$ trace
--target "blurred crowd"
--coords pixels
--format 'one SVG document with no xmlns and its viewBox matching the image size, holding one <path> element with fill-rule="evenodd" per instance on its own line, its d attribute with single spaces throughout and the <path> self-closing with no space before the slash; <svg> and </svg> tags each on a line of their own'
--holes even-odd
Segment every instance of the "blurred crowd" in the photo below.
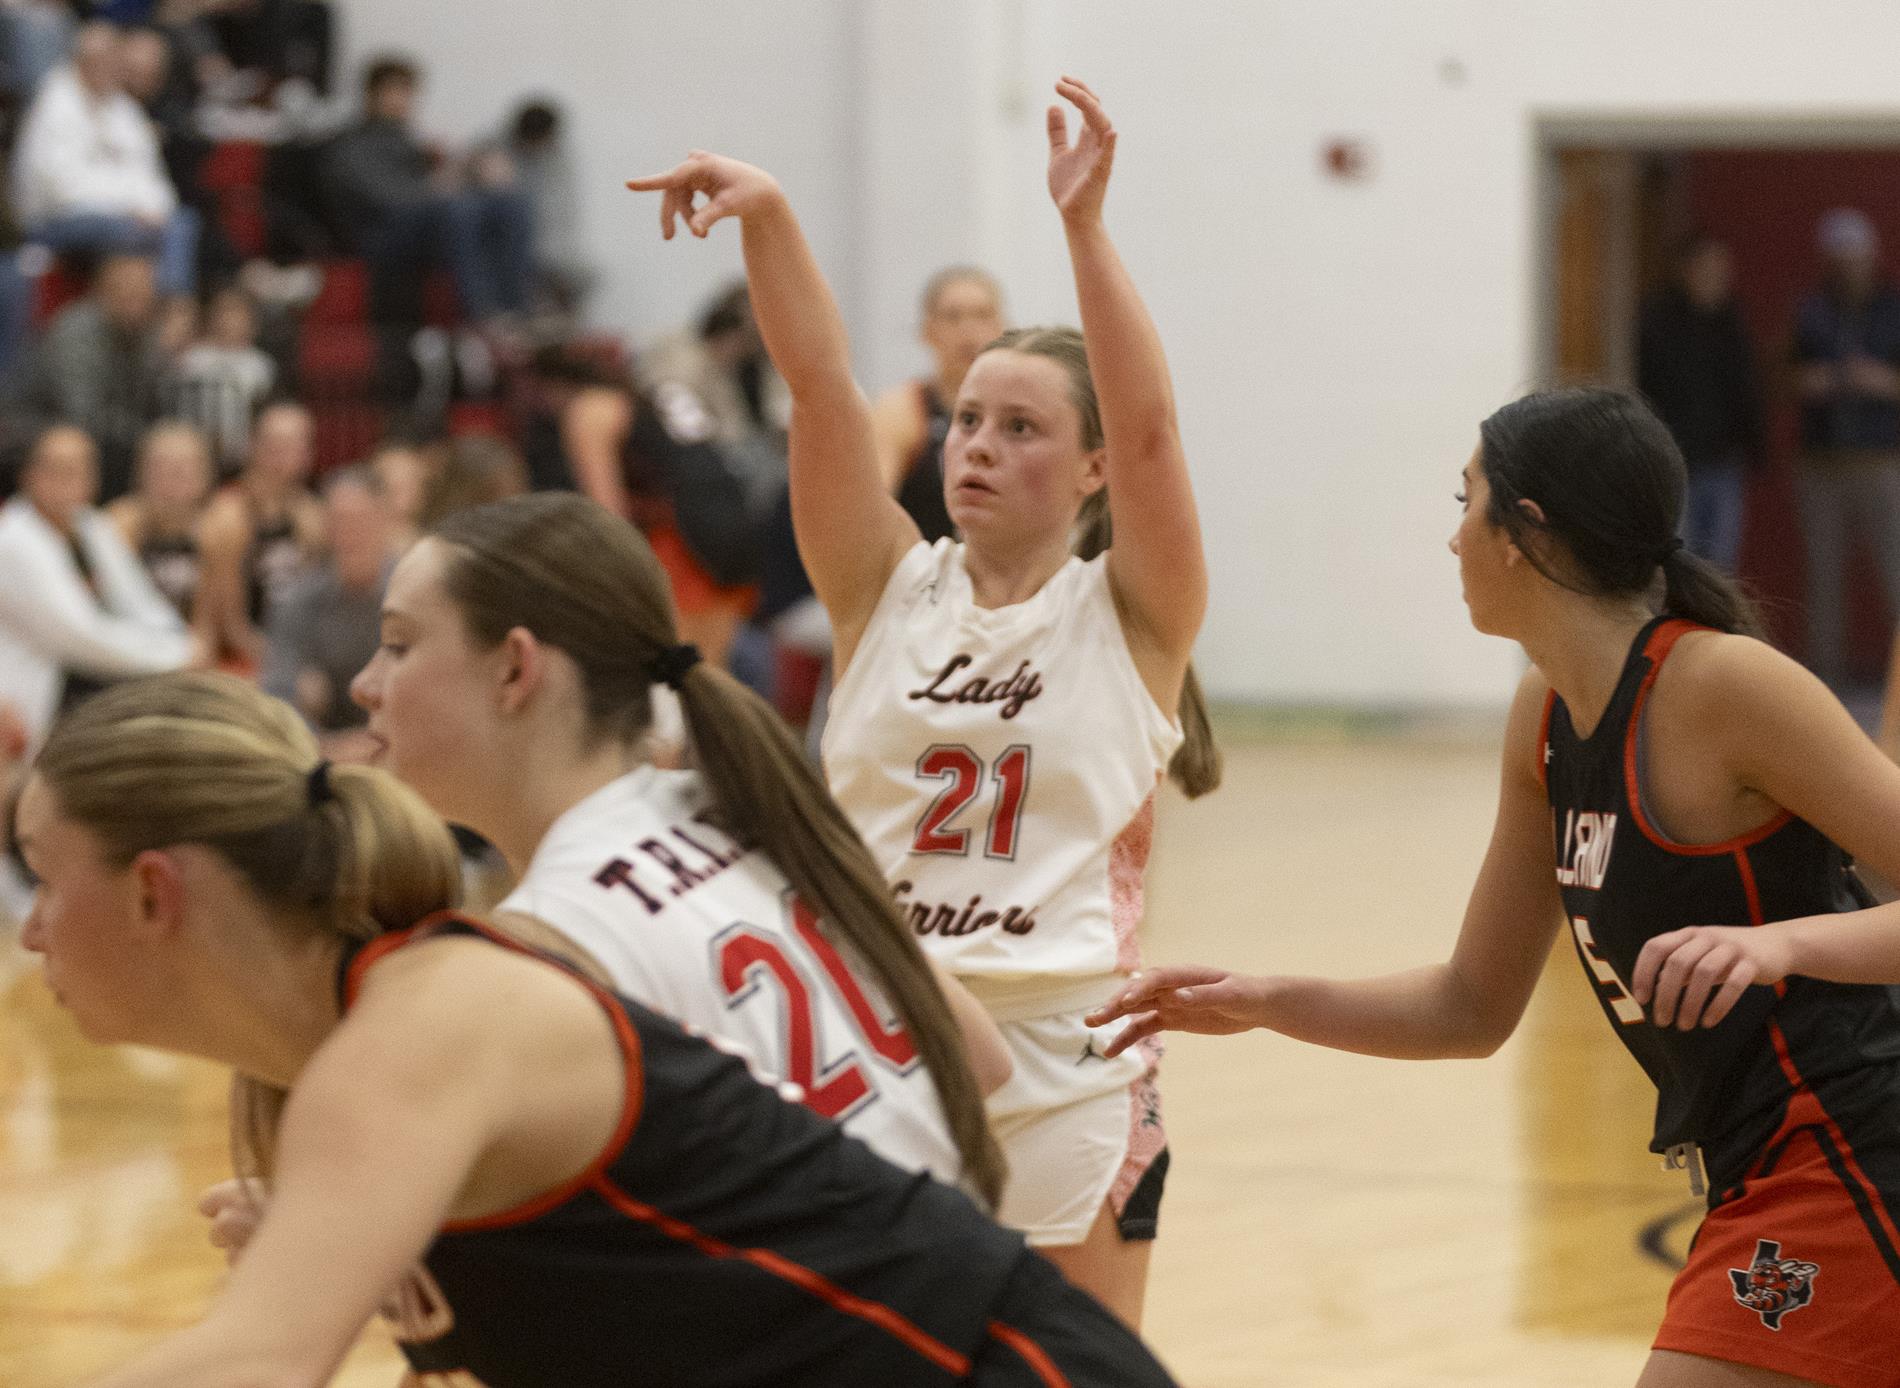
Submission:
<svg viewBox="0 0 1900 1388">
<path fill-rule="evenodd" d="M 64 709 L 109 680 L 190 665 L 242 672 L 298 707 L 339 761 L 366 753 L 348 683 L 377 647 L 382 586 L 405 545 L 452 510 L 532 489 L 579 489 L 643 530 L 671 576 L 685 636 L 804 723 L 824 704 L 830 632 L 797 558 L 786 486 L 787 393 L 763 351 L 743 284 L 728 289 L 636 357 L 621 337 L 585 326 L 592 270 L 557 104 L 528 98 L 467 149 L 424 138 L 413 118 L 426 73 L 398 55 L 372 59 L 348 92 L 334 92 L 332 14 L 316 0 L 0 0 L 0 126 L 9 168 L 0 232 L 0 788 Z M 1004 326 L 999 288 L 983 271 L 958 267 L 925 286 L 920 323 L 936 369 L 876 403 L 880 448 L 890 485 L 930 538 L 949 533 L 937 460 L 958 381 L 977 351 Z"/>
</svg>

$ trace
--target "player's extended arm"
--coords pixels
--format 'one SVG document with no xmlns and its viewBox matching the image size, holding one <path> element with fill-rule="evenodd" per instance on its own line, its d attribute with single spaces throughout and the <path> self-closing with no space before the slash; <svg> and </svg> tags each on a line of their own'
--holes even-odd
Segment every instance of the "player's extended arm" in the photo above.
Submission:
<svg viewBox="0 0 1900 1388">
<path fill-rule="evenodd" d="M 892 497 L 879 468 L 869 405 L 852 376 L 848 338 L 841 314 L 782 189 L 768 173 L 732 159 L 696 151 L 669 173 L 628 182 L 635 191 L 661 191 L 662 234 L 670 239 L 680 216 L 700 238 L 724 217 L 739 217 L 752 307 L 766 348 L 792 394 L 789 459 L 793 522 L 800 554 L 816 593 L 831 615 L 840 673 L 902 555 L 921 538 L 913 522 Z"/>
<path fill-rule="evenodd" d="M 1672 664 L 1694 725 L 1707 729 L 1711 751 L 1747 786 L 1807 822 L 1890 881 L 1900 880 L 1900 767 L 1880 752 L 1818 678 L 1761 642 L 1723 635 L 1680 647 Z M 1646 943 L 1630 982 L 1634 997 L 1651 1008 L 1654 1022 L 1686 1029 L 1717 1024 L 1749 986 L 1773 984 L 1791 974 L 1848 983 L 1900 984 L 1900 902 L 1867 909 L 1771 922 L 1756 928 L 1745 922 L 1693 926 L 1656 937 Z"/>
<path fill-rule="evenodd" d="M 1107 232 L 1102 209 L 1118 137 L 1096 96 L 1081 82 L 1064 77 L 1055 90 L 1079 109 L 1084 124 L 1071 145 L 1062 108 L 1053 105 L 1048 112 L 1050 194 L 1060 210 L 1073 270 L 1090 367 L 1102 413 L 1108 495 L 1115 533 L 1107 562 L 1116 597 L 1135 628 L 1131 644 L 1162 707 L 1172 708 L 1206 609 L 1208 582 L 1199 524 L 1166 359 L 1157 330 Z M 1160 659 L 1141 661 L 1145 649 Z"/>
<path fill-rule="evenodd" d="M 465 1000 L 424 991 L 400 996 L 367 990 L 357 1008 L 320 1048 L 299 1078 L 280 1128 L 270 1206 L 225 1288 L 201 1323 L 168 1338 L 121 1370 L 97 1381 L 93 1388 L 314 1388 L 328 1379 L 378 1305 L 426 1248 L 503 1116 L 493 1077 L 497 1009 L 470 1009 Z"/>
<path fill-rule="evenodd" d="M 1522 1016 L 1562 918 L 1547 805 L 1536 764 L 1546 685 L 1534 670 L 1520 686 L 1507 726 L 1497 821 L 1453 954 L 1449 961 L 1384 976 L 1349 981 L 1298 977 L 1253 977 L 1189 965 L 1145 970 L 1088 1020 L 1097 1025 L 1123 1015 L 1134 1019 L 1110 1047 L 1110 1055 L 1162 1029 L 1228 1034 L 1263 1026 L 1303 1041 L 1366 1054 L 1413 1059 L 1488 1056 L 1507 1039 Z"/>
</svg>

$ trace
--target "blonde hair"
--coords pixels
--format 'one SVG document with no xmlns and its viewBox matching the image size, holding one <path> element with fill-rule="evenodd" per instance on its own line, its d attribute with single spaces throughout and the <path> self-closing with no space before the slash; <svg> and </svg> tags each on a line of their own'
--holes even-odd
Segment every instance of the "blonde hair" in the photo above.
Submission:
<svg viewBox="0 0 1900 1388">
<path fill-rule="evenodd" d="M 1043 357 L 1061 366 L 1070 379 L 1070 397 L 1081 418 L 1081 445 L 1086 453 L 1104 446 L 1104 434 L 1100 405 L 1089 367 L 1083 334 L 1074 328 L 1043 326 L 1009 330 L 988 344 L 983 351 L 1004 350 Z M 1177 708 L 1185 739 L 1167 768 L 1169 776 L 1188 798 L 1197 798 L 1219 788 L 1223 772 L 1223 758 L 1212 732 L 1205 697 L 1192 663 L 1188 664 Z M 1074 552 L 1086 562 L 1106 552 L 1112 544 L 1111 506 L 1106 485 L 1086 499 L 1077 517 Z"/>
<path fill-rule="evenodd" d="M 84 826 L 101 844 L 109 862 L 123 867 L 142 851 L 187 843 L 208 847 L 231 866 L 281 929 L 360 942 L 409 925 L 459 902 L 461 879 L 455 845 L 445 826 L 414 793 L 380 770 L 349 765 L 325 769 L 326 791 L 313 795 L 312 774 L 320 760 L 314 736 L 292 709 L 235 677 L 211 673 L 178 673 L 119 683 L 89 699 L 56 725 L 34 767 L 65 819 Z M 267 1180 L 286 1090 L 237 1075 L 232 1096 L 232 1155 L 239 1175 Z"/>
<path fill-rule="evenodd" d="M 931 1076 L 969 1180 L 993 1206 L 1000 1192 L 1005 1170 L 955 1018 L 917 941 L 898 915 L 889 886 L 857 833 L 778 716 L 763 700 L 725 673 L 702 661 L 678 677 L 678 691 L 694 759 L 727 834 L 760 850 L 815 912 L 824 933 L 849 947 L 896 1010 Z M 581 671 L 586 717 L 593 737 L 635 743 L 651 724 L 655 666 L 679 641 L 666 575 L 639 531 L 582 496 L 544 492 L 475 508 L 452 516 L 432 533 L 447 549 L 443 583 L 475 640 L 492 647 L 518 626 L 565 653 Z"/>
</svg>

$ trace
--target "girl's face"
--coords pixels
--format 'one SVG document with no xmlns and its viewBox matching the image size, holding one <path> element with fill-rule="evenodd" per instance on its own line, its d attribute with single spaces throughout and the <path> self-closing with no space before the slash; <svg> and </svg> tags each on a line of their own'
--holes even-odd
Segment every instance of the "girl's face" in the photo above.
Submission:
<svg viewBox="0 0 1900 1388">
<path fill-rule="evenodd" d="M 211 489 L 212 469 L 208 454 L 195 436 L 179 431 L 156 435 L 147 444 L 141 463 L 141 490 L 153 505 L 177 508 L 191 507 L 202 501 Z"/>
<path fill-rule="evenodd" d="M 110 865 L 96 836 L 80 825 L 64 818 L 51 791 L 38 776 L 29 779 L 16 808 L 16 826 L 26 863 L 41 882 L 21 937 L 24 947 L 43 956 L 45 982 L 88 1039 L 102 1043 L 137 1041 L 143 1034 L 137 1022 L 143 992 L 139 983 L 150 974 L 141 964 L 141 887 L 134 869 Z"/>
<path fill-rule="evenodd" d="M 964 376 L 984 346 L 1002 333 L 1004 327 L 1002 312 L 993 289 L 982 280 L 973 277 L 951 280 L 940 288 L 924 319 L 921 336 L 936 360 L 940 376 L 959 379 Z"/>
<path fill-rule="evenodd" d="M 1084 500 L 1104 484 L 1103 450 L 1082 448 L 1080 412 L 1072 399 L 1068 373 L 1057 361 L 1038 355 L 997 348 L 978 357 L 964 378 L 944 447 L 943 460 L 947 511 L 972 545 L 1041 543 L 1068 533 Z"/>
<path fill-rule="evenodd" d="M 1462 507 L 1461 520 L 1448 545 L 1458 559 L 1463 594 L 1474 628 L 1487 634 L 1508 635 L 1502 624 L 1510 587 L 1509 578 L 1522 556 L 1506 532 L 1489 519 L 1490 490 L 1481 465 L 1481 455 L 1475 452 L 1461 474 L 1461 484 L 1457 495 Z"/>
<path fill-rule="evenodd" d="M 448 553 L 440 541 L 424 538 L 407 552 L 392 572 L 382 612 L 381 645 L 351 685 L 352 699 L 369 713 L 367 731 L 376 749 L 373 758 L 417 791 L 443 818 L 479 828 L 497 782 L 513 773 L 495 763 L 494 742 L 499 726 L 499 693 L 506 648 L 480 649 L 441 581 Z"/>
</svg>

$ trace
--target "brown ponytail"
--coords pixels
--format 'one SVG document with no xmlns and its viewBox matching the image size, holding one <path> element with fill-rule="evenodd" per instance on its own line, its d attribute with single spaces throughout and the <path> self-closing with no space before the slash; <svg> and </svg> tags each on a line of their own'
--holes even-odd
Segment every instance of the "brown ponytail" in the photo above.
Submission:
<svg viewBox="0 0 1900 1388">
<path fill-rule="evenodd" d="M 361 942 L 457 904 L 461 883 L 457 853 L 447 830 L 414 793 L 381 771 L 363 767 L 329 766 L 313 786 L 319 755 L 314 737 L 290 707 L 227 675 L 183 672 L 116 684 L 82 704 L 53 730 L 34 768 L 67 818 L 86 827 L 120 866 L 147 850 L 182 843 L 200 844 L 225 859 L 283 929 Z M 231 1100 L 233 1160 L 239 1175 L 267 1180 L 285 1090 L 238 1075 Z"/>
<path fill-rule="evenodd" d="M 693 756 L 728 834 L 762 851 L 820 917 L 822 928 L 863 963 L 895 1009 L 931 1074 L 969 1181 L 992 1206 L 1001 1191 L 1004 1168 L 956 1022 L 922 950 L 898 915 L 887 884 L 858 835 L 779 718 L 766 703 L 723 672 L 701 663 L 675 672 Z M 678 642 L 666 576 L 637 530 L 576 494 L 544 493 L 483 506 L 453 516 L 433 533 L 448 548 L 443 582 L 475 639 L 493 646 L 518 627 L 565 653 L 579 667 L 592 733 L 634 745 L 652 720 L 651 690 L 656 670 Z"/>
<path fill-rule="evenodd" d="M 1071 398 L 1082 418 L 1082 448 L 1091 451 L 1102 446 L 1104 438 L 1100 408 L 1088 366 L 1084 338 L 1078 330 L 1062 327 L 1036 327 L 1010 330 L 988 344 L 984 350 L 1008 350 L 1048 358 L 1064 368 L 1070 379 Z M 1219 788 L 1223 770 L 1222 756 L 1213 734 L 1202 689 L 1191 662 L 1185 673 L 1177 711 L 1185 739 L 1168 766 L 1168 775 L 1188 798 L 1197 798 Z M 1073 553 L 1086 561 L 1105 553 L 1112 545 L 1112 514 L 1106 486 L 1086 499 L 1078 515 Z"/>
</svg>

